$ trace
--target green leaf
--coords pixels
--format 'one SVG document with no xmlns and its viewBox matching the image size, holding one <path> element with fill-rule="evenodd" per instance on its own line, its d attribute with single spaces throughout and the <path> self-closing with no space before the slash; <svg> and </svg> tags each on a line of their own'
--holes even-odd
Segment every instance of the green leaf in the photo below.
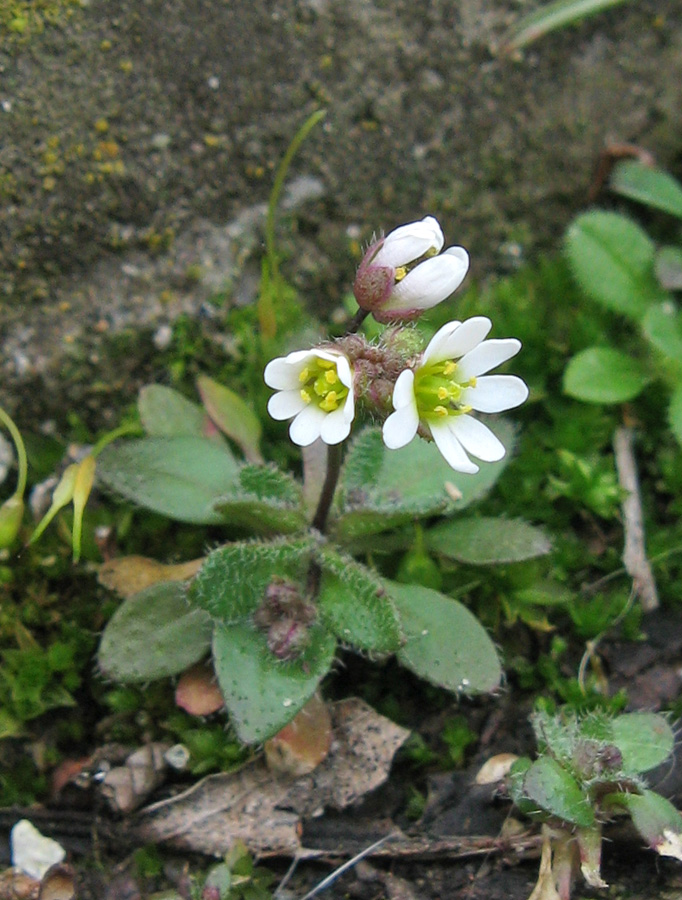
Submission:
<svg viewBox="0 0 682 900">
<path fill-rule="evenodd" d="M 670 757 L 674 747 L 674 734 L 664 716 L 649 712 L 638 712 L 621 715 L 614 719 L 612 725 L 615 745 L 620 749 L 623 759 L 623 768 L 627 771 L 638 773 L 646 772 L 660 764 Z"/>
<path fill-rule="evenodd" d="M 569 362 L 564 372 L 563 387 L 565 393 L 577 399 L 588 402 L 609 404 L 626 402 L 638 396 L 650 381 L 649 376 L 640 363 L 631 357 L 615 349 L 604 347 L 591 347 L 575 355 Z"/>
<path fill-rule="evenodd" d="M 682 832 L 682 817 L 678 811 L 669 801 L 653 791 L 645 790 L 640 794 L 623 794 L 615 795 L 614 799 L 618 804 L 626 807 L 630 813 L 635 827 L 650 847 L 663 855 L 668 855 L 682 860 L 681 850 Z"/>
<path fill-rule="evenodd" d="M 138 398 L 138 410 L 142 424 L 149 437 L 168 437 L 185 436 L 206 437 L 206 427 L 209 423 L 206 414 L 198 404 L 194 403 L 172 388 L 163 385 L 151 384 L 141 388 Z"/>
<path fill-rule="evenodd" d="M 206 410 L 214 423 L 239 446 L 249 462 L 258 463 L 263 462 L 259 447 L 262 430 L 261 423 L 251 407 L 233 391 L 204 375 L 197 377 L 197 386 Z"/>
<path fill-rule="evenodd" d="M 590 827 L 594 822 L 594 812 L 589 799 L 569 772 L 551 757 L 545 756 L 535 761 L 525 773 L 522 790 L 524 797 L 534 802 L 540 809 L 565 821 L 581 827 Z"/>
<path fill-rule="evenodd" d="M 358 649 L 382 654 L 393 653 L 401 646 L 402 635 L 397 611 L 382 582 L 366 567 L 325 547 L 321 552 L 322 578 L 317 602 L 321 617 L 326 627 L 334 633 L 339 640 Z"/>
<path fill-rule="evenodd" d="M 416 585 L 403 585 L 385 580 L 388 592 L 397 607 L 405 636 L 405 643 L 396 656 L 402 664 L 430 682 L 459 694 L 488 693 L 498 689 L 501 677 L 501 666 L 494 646 L 487 632 L 469 610 L 457 601 L 431 589 Z"/>
<path fill-rule="evenodd" d="M 631 159 L 621 161 L 614 167 L 610 180 L 610 187 L 617 193 L 645 204 L 650 207 L 669 213 L 682 219 L 682 185 L 671 175 L 662 169 L 647 165 L 637 160 Z"/>
<path fill-rule="evenodd" d="M 216 627 L 213 642 L 214 667 L 226 705 L 239 738 L 246 743 L 260 743 L 282 729 L 306 703 L 332 665 L 336 643 L 335 638 L 320 626 L 310 629 L 310 642 L 300 658 L 292 661 L 278 660 L 268 649 L 265 636 L 246 624 Z"/>
<path fill-rule="evenodd" d="M 452 559 L 465 563 L 477 565 L 518 562 L 547 554 L 551 548 L 550 540 L 544 531 L 519 519 L 512 520 L 499 518 L 482 517 L 475 519 L 460 519 L 443 522 L 426 532 L 425 536 L 428 548 Z"/>
<path fill-rule="evenodd" d="M 661 353 L 674 361 L 682 363 L 682 322 L 678 311 L 672 300 L 652 305 L 647 311 L 642 322 L 643 334 L 652 345 Z"/>
<path fill-rule="evenodd" d="M 655 272 L 658 280 L 662 287 L 667 290 L 682 290 L 682 248 L 675 246 L 664 246 L 657 251 L 655 259 Z"/>
<path fill-rule="evenodd" d="M 678 443 L 682 446 L 682 383 L 679 383 L 674 390 L 670 402 L 668 410 L 668 418 L 671 429 Z"/>
<path fill-rule="evenodd" d="M 661 298 L 661 290 L 654 277 L 654 244 L 643 230 L 628 218 L 614 213 L 595 210 L 578 216 L 568 228 L 565 239 L 565 248 L 574 276 L 588 295 L 608 308 L 638 320 L 652 301 Z"/>
<path fill-rule="evenodd" d="M 184 436 L 171 438 L 157 437 L 111 444 L 103 450 L 97 460 L 97 477 L 110 488 L 135 504 L 156 511 L 176 520 L 197 524 L 220 524 L 225 522 L 225 517 L 214 509 L 216 499 L 227 492 L 237 480 L 240 467 L 228 449 L 204 438 Z"/>
<path fill-rule="evenodd" d="M 261 534 L 285 534 L 301 530 L 305 527 L 306 521 L 303 504 L 303 494 L 301 486 L 289 475 L 272 466 L 249 465 L 240 469 L 238 481 L 228 493 L 215 502 L 215 508 L 227 522 L 234 526 L 240 526 Z"/>
<path fill-rule="evenodd" d="M 266 590 L 275 577 L 289 580 L 296 584 L 305 585 L 312 560 L 315 543 L 311 538 L 304 538 L 294 542 L 276 541 L 267 543 L 243 542 L 228 544 L 210 554 L 190 586 L 189 596 L 191 601 L 225 624 L 230 624 L 244 621 L 251 616 L 264 600 Z"/>
<path fill-rule="evenodd" d="M 488 492 L 503 470 L 513 449 L 513 428 L 502 420 L 496 420 L 491 428 L 507 448 L 506 458 L 497 463 L 484 463 L 476 475 L 464 475 L 452 470 L 433 443 L 417 438 L 401 450 L 389 450 L 384 446 L 380 428 L 366 428 L 355 438 L 347 455 L 341 475 L 338 497 L 336 532 L 341 539 L 351 539 L 398 527 L 417 518 L 424 518 L 464 508 Z"/>
<path fill-rule="evenodd" d="M 207 652 L 211 644 L 212 622 L 204 611 L 190 607 L 186 598 L 186 585 L 182 582 L 162 582 L 154 585 L 127 599 L 116 611 L 104 629 L 98 653 L 99 668 L 107 677 L 120 682 L 144 682 L 176 674 L 201 659 Z"/>
<path fill-rule="evenodd" d="M 546 4 L 522 17 L 503 39 L 499 51 L 507 56 L 514 53 L 550 32 L 574 23 L 625 1 L 623 0 L 555 0 Z"/>
</svg>

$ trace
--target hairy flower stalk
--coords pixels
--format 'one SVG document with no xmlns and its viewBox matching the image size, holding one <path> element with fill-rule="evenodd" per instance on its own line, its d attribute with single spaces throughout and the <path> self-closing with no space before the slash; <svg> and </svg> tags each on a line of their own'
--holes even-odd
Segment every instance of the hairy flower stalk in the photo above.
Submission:
<svg viewBox="0 0 682 900">
<path fill-rule="evenodd" d="M 450 466 L 457 471 L 474 474 L 479 468 L 468 455 L 488 462 L 499 461 L 506 452 L 503 445 L 487 426 L 471 415 L 472 411 L 492 413 L 514 408 L 524 402 L 528 395 L 528 388 L 519 377 L 508 375 L 485 375 L 493 368 L 514 356 L 522 345 L 517 339 L 484 340 L 493 324 L 487 317 L 474 317 L 463 322 L 453 321 L 443 326 L 432 339 L 414 368 L 407 368 L 398 376 L 393 395 L 394 412 L 386 419 L 383 428 L 384 442 L 389 449 L 397 449 L 409 443 L 419 430 L 431 437 Z"/>
<path fill-rule="evenodd" d="M 441 253 L 445 241 L 437 219 L 429 216 L 420 221 L 403 225 L 370 245 L 359 267 L 354 286 L 354 294 L 361 309 L 372 313 L 377 321 L 383 324 L 411 320 L 448 297 L 460 286 L 468 270 L 469 258 L 464 247 L 452 247 Z"/>
<path fill-rule="evenodd" d="M 293 419 L 289 432 L 292 441 L 300 446 L 307 446 L 319 438 L 329 445 L 339 444 L 349 435 L 355 412 L 355 402 L 352 369 L 348 358 L 344 353 L 331 348 L 316 348 L 306 351 L 296 351 L 271 361 L 266 367 L 264 377 L 266 385 L 279 391 L 271 397 L 268 406 L 269 413 L 276 420 Z"/>
</svg>

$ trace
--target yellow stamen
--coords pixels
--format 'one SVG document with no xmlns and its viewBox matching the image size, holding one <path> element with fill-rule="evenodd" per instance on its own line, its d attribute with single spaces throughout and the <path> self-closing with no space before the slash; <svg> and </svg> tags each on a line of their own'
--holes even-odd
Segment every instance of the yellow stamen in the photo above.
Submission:
<svg viewBox="0 0 682 900">
<path fill-rule="evenodd" d="M 396 268 L 395 272 L 394 279 L 396 283 L 402 280 L 406 276 L 407 272 L 407 267 L 402 266 L 397 268 Z"/>
<path fill-rule="evenodd" d="M 335 410 L 338 406 L 338 394 L 334 391 L 330 391 L 327 395 L 319 404 L 320 408 L 326 412 L 330 412 Z"/>
<path fill-rule="evenodd" d="M 317 357 L 316 362 L 320 368 L 325 369 L 329 369 L 333 367 L 336 368 L 336 363 L 332 361 L 327 360 Z"/>
<path fill-rule="evenodd" d="M 448 413 L 447 409 L 443 405 L 435 406 L 433 411 L 437 416 L 442 417 L 447 417 Z"/>
<path fill-rule="evenodd" d="M 449 394 L 448 389 L 443 386 L 438 388 L 437 395 L 440 400 L 444 400 L 448 398 Z"/>
<path fill-rule="evenodd" d="M 443 374 L 447 376 L 451 375 L 455 371 L 456 367 L 456 363 L 452 360 L 448 360 L 444 362 L 443 370 Z"/>
<path fill-rule="evenodd" d="M 300 395 L 303 400 L 306 404 L 310 403 L 312 398 L 310 394 L 307 390 L 303 389 L 300 391 Z"/>
<path fill-rule="evenodd" d="M 299 375 L 299 381 L 304 384 L 308 379 L 310 375 L 309 367 L 304 367 L 301 371 Z"/>
<path fill-rule="evenodd" d="M 334 384 L 337 380 L 337 374 L 336 370 L 327 370 L 325 373 L 325 379 L 329 385 Z"/>
</svg>

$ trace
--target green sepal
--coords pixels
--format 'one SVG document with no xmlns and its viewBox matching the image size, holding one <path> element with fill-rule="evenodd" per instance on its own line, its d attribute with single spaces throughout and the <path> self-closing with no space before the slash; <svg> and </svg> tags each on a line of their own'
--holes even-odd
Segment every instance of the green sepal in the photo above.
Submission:
<svg viewBox="0 0 682 900">
<path fill-rule="evenodd" d="M 302 488 L 293 477 L 270 465 L 246 465 L 240 469 L 237 482 L 229 492 L 215 501 L 214 508 L 229 525 L 247 528 L 254 533 L 267 534 L 287 534 L 302 530 L 306 525 Z"/>
<path fill-rule="evenodd" d="M 228 448 L 206 438 L 187 436 L 174 437 L 153 437 L 116 443 L 105 447 L 97 459 L 97 476 L 104 484 L 134 504 L 163 514 L 173 519 L 194 524 L 223 524 L 226 518 L 214 508 L 216 498 L 227 493 L 238 480 L 239 465 Z"/>
<path fill-rule="evenodd" d="M 588 828 L 594 824 L 594 812 L 588 796 L 581 789 L 578 783 L 569 772 L 554 759 L 548 756 L 544 756 L 534 761 L 524 774 L 521 789 L 524 798 L 536 804 L 539 809 L 574 825 Z"/>
<path fill-rule="evenodd" d="M 508 519 L 487 517 L 472 519 L 456 519 L 441 523 L 425 533 L 425 539 L 428 548 L 447 557 L 464 563 L 478 565 L 512 563 L 530 559 L 550 553 L 551 543 L 544 530 L 519 519 Z"/>
<path fill-rule="evenodd" d="M 309 643 L 299 658 L 289 661 L 279 660 L 268 650 L 265 635 L 246 624 L 216 625 L 213 640 L 213 658 L 216 675 L 232 722 L 240 739 L 247 744 L 258 743 L 274 735 L 290 721 L 314 693 L 319 683 L 333 663 L 336 644 L 334 636 L 321 626 L 313 626 L 309 633 Z"/>
<path fill-rule="evenodd" d="M 326 627 L 335 634 L 338 640 L 357 649 L 382 654 L 393 653 L 400 648 L 402 640 L 400 621 L 394 604 L 381 580 L 368 568 L 324 546 L 320 552 L 319 560 L 322 570 L 319 594 L 317 600 L 320 616 Z"/>
<path fill-rule="evenodd" d="M 182 582 L 162 582 L 154 585 L 128 598 L 116 611 L 105 627 L 98 651 L 98 667 L 108 678 L 123 682 L 145 682 L 177 674 L 199 660 L 207 653 L 211 643 L 212 623 L 209 616 L 202 610 L 190 607 L 186 598 L 186 584 Z"/>
<path fill-rule="evenodd" d="M 429 682 L 459 694 L 490 693 L 499 687 L 502 673 L 499 659 L 492 641 L 484 628 L 468 609 L 456 600 L 431 589 L 416 585 L 405 585 L 385 580 L 386 587 L 398 610 L 405 638 L 404 644 L 396 656 L 401 663 Z"/>
<path fill-rule="evenodd" d="M 305 537 L 295 541 L 280 540 L 269 542 L 237 542 L 220 547 L 209 555 L 191 584 L 189 591 L 189 600 L 225 625 L 246 621 L 263 602 L 267 588 L 275 578 L 288 579 L 304 589 L 317 542 L 312 538 Z"/>
</svg>

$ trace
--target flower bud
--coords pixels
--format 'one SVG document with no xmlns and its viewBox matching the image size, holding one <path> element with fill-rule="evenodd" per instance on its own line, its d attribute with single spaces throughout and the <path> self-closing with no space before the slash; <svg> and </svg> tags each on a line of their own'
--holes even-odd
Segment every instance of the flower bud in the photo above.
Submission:
<svg viewBox="0 0 682 900">
<path fill-rule="evenodd" d="M 0 550 L 8 548 L 13 544 L 18 534 L 22 521 L 24 509 L 24 503 L 21 497 L 14 495 L 4 502 L 0 508 Z"/>
</svg>

